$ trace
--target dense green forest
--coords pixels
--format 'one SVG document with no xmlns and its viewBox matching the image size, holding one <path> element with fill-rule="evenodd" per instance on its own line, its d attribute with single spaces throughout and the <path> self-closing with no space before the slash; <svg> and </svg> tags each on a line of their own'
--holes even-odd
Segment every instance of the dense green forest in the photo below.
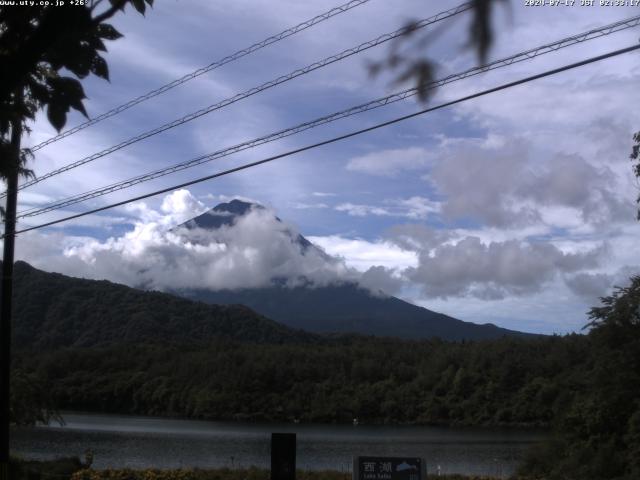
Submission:
<svg viewBox="0 0 640 480">
<path fill-rule="evenodd" d="M 320 422 L 345 422 L 357 417 L 363 422 L 475 425 L 546 425 L 581 390 L 583 381 L 580 371 L 589 355 L 588 343 L 584 337 L 525 340 L 508 339 L 473 343 L 446 343 L 435 340 L 412 343 L 398 340 L 354 337 L 330 340 L 317 345 L 239 343 L 226 340 L 203 345 L 156 344 L 118 345 L 100 348 L 69 348 L 46 352 L 23 351 L 15 360 L 15 367 L 50 381 L 49 393 L 60 408 L 160 415 L 174 415 L 208 419 L 293 420 Z"/>
</svg>

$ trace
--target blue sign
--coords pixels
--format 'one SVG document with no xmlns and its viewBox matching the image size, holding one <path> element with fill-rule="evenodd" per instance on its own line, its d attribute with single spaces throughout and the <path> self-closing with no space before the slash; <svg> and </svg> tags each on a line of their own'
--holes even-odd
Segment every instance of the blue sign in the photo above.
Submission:
<svg viewBox="0 0 640 480">
<path fill-rule="evenodd" d="M 353 466 L 353 480 L 426 480 L 426 464 L 423 459 L 414 457 L 382 457 L 360 456 L 354 457 Z"/>
</svg>

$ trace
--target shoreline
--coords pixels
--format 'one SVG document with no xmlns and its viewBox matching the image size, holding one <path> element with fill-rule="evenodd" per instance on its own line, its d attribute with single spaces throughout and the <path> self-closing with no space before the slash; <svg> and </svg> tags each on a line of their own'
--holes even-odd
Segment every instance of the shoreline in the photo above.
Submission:
<svg viewBox="0 0 640 480">
<path fill-rule="evenodd" d="M 46 478 L 53 476 L 61 480 L 213 480 L 270 480 L 270 470 L 254 467 L 233 469 L 227 468 L 204 469 L 200 468 L 160 469 L 151 468 L 143 469 L 109 469 L 99 470 L 86 467 L 78 457 L 69 457 L 48 461 L 37 461 L 12 457 L 12 478 L 16 480 L 27 480 L 39 475 Z M 296 469 L 296 480 L 352 480 L 352 472 L 341 472 L 333 470 L 308 470 Z M 496 480 L 501 477 L 454 474 L 444 474 L 437 477 L 446 480 Z M 513 479 L 518 477 L 509 477 Z"/>
<path fill-rule="evenodd" d="M 458 472 L 467 475 L 496 475 L 499 471 L 509 474 L 515 472 L 526 451 L 544 438 L 538 431 L 473 427 L 447 427 L 302 424 L 277 424 L 200 421 L 132 416 L 62 412 L 68 424 L 60 429 L 55 423 L 48 427 L 14 427 L 12 435 L 12 452 L 25 458 L 48 460 L 63 456 L 81 455 L 89 448 L 95 453 L 93 469 L 136 468 L 178 469 L 187 466 L 203 469 L 246 468 L 252 465 L 263 469 L 269 467 L 269 439 L 273 432 L 297 433 L 297 467 L 304 470 L 348 472 L 353 455 L 419 456 L 428 461 L 430 475 L 436 475 L 436 465 L 441 465 L 443 473 Z"/>
<path fill-rule="evenodd" d="M 61 410 L 57 412 L 63 419 L 65 415 L 115 416 L 153 420 L 186 421 L 203 422 L 236 425 L 253 425 L 262 427 L 269 425 L 279 425 L 309 427 L 336 426 L 371 427 L 420 427 L 429 428 L 483 430 L 487 431 L 494 430 L 527 430 L 538 433 L 549 433 L 553 430 L 550 424 L 530 423 L 495 423 L 473 424 L 461 422 L 445 423 L 397 422 L 366 422 L 359 419 L 357 424 L 348 421 L 320 422 L 276 419 L 236 418 L 210 418 L 170 415 L 149 415 L 141 413 L 81 410 Z M 39 424 L 37 426 L 54 426 L 57 422 L 53 419 L 49 425 Z"/>
</svg>

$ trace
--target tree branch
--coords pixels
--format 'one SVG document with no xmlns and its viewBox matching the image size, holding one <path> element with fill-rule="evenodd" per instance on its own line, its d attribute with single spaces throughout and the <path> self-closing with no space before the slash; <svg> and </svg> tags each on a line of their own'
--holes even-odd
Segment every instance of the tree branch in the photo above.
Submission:
<svg viewBox="0 0 640 480">
<path fill-rule="evenodd" d="M 93 12 L 104 0 L 91 0 L 90 10 Z"/>
<path fill-rule="evenodd" d="M 130 0 L 118 0 L 113 3 L 111 7 L 99 15 L 95 17 L 92 21 L 95 26 L 110 18 L 116 13 L 120 10 L 123 9 L 126 4 Z"/>
</svg>

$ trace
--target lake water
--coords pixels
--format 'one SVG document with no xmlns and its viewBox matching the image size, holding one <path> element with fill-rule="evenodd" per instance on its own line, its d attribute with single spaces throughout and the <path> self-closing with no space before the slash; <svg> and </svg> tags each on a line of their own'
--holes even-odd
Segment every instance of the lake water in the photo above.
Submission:
<svg viewBox="0 0 640 480">
<path fill-rule="evenodd" d="M 418 456 L 426 459 L 428 473 L 436 473 L 439 465 L 442 474 L 453 473 L 506 476 L 512 473 L 528 447 L 544 437 L 544 433 L 526 430 L 400 426 L 275 424 L 255 424 L 186 420 L 114 415 L 64 413 L 66 424 L 60 428 L 57 423 L 47 426 L 13 428 L 11 440 L 12 452 L 28 458 L 43 459 L 75 455 L 82 457 L 87 448 L 94 452 L 94 468 L 131 468 L 246 467 L 253 466 L 270 468 L 270 436 L 272 432 L 293 432 L 297 434 L 297 467 L 301 469 L 350 471 L 352 456 Z"/>
</svg>

